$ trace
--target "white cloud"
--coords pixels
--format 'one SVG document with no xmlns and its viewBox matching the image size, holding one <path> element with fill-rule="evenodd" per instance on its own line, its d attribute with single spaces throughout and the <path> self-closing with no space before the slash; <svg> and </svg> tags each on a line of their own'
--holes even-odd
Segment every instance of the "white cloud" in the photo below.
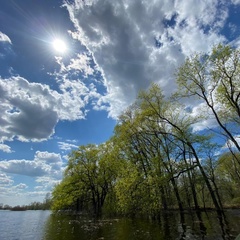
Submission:
<svg viewBox="0 0 240 240">
<path fill-rule="evenodd" d="M 0 150 L 7 153 L 12 153 L 13 151 L 12 152 L 11 147 L 5 144 L 1 144 L 0 142 Z"/>
<path fill-rule="evenodd" d="M 232 3 L 236 5 L 240 4 L 240 0 L 231 0 Z"/>
<path fill-rule="evenodd" d="M 34 161 L 40 162 L 44 162 L 48 164 L 52 164 L 61 163 L 61 158 L 60 154 L 54 153 L 50 153 L 46 151 L 42 152 L 41 151 L 37 151 L 34 158 L 36 160 Z"/>
<path fill-rule="evenodd" d="M 227 140 L 223 147 L 223 149 L 232 149 L 236 150 L 235 144 L 229 139 L 230 140 Z M 240 145 L 240 135 L 235 135 L 234 138 L 239 145 Z"/>
<path fill-rule="evenodd" d="M 201 102 L 194 100 L 196 99 L 191 99 L 191 101 L 190 102 L 188 98 L 187 101 L 187 108 L 186 110 L 190 116 L 194 119 L 198 119 L 192 126 L 194 132 L 201 131 L 205 129 L 217 127 L 218 125 L 215 118 L 209 108 L 207 108 L 205 102 Z"/>
<path fill-rule="evenodd" d="M 74 148 L 78 148 L 78 146 L 74 144 L 66 142 L 58 142 L 59 147 L 61 150 L 68 151 L 72 150 Z"/>
<path fill-rule="evenodd" d="M 36 185 L 36 189 L 41 189 L 47 191 L 48 189 L 48 191 L 52 189 L 52 187 L 59 183 L 60 181 L 60 179 L 54 179 L 50 177 L 46 176 L 42 176 L 44 177 L 40 177 L 36 179 L 36 183 L 41 184 L 37 186 Z"/>
<path fill-rule="evenodd" d="M 47 193 L 51 192 L 53 187 L 60 182 L 60 179 L 56 179 L 51 177 L 52 176 L 47 176 L 37 177 L 35 181 L 36 186 L 32 189 L 28 184 L 30 183 L 24 183 L 14 184 L 14 182 L 13 178 L 9 176 L 5 173 L 0 173 L 0 190 L 1 194 L 0 199 L 0 203 L 7 204 L 11 205 L 12 206 L 29 204 L 35 201 L 38 202 L 42 202 L 44 199 Z"/>
<path fill-rule="evenodd" d="M 33 160 L 10 160 L 0 161 L 0 185 L 1 197 L 0 202 L 6 202 L 10 204 L 10 205 L 27 204 L 34 201 L 42 201 L 46 194 L 52 190 L 53 186 L 60 182 L 62 178 L 62 174 L 64 170 L 63 163 L 62 159 L 60 155 L 55 153 L 37 151 L 35 155 Z M 12 174 L 19 175 L 23 175 L 32 178 L 31 184 L 31 188 L 27 179 L 26 182 L 22 181 L 21 183 L 15 184 L 13 179 Z"/>
<path fill-rule="evenodd" d="M 26 79 L 19 77 L 14 77 L 7 79 L 0 79 L 0 99 L 1 103 L 0 108 L 1 113 L 0 120 L 1 127 L 0 132 L 0 142 L 3 142 L 7 140 L 11 141 L 15 137 L 22 141 L 41 141 L 47 139 L 54 134 L 54 128 L 59 120 L 69 120 L 71 121 L 85 118 L 86 111 L 84 108 L 91 97 L 95 97 L 94 90 L 87 88 L 82 82 L 75 80 L 71 80 L 65 79 L 59 84 L 60 92 L 55 91 L 50 89 L 48 85 L 37 83 L 29 83 Z M 6 146 L 2 146 L 1 148 L 7 150 Z"/>
<path fill-rule="evenodd" d="M 66 139 L 66 142 L 72 143 L 76 143 L 79 142 L 75 139 Z"/>
<path fill-rule="evenodd" d="M 223 13 L 227 12 L 222 10 L 218 0 L 211 0 L 201 1 L 201 2 L 194 0 L 184 1 L 176 0 L 174 6 L 174 10 L 177 12 L 178 16 L 178 23 L 180 23 L 188 25 L 192 27 L 197 27 L 210 26 L 213 28 L 217 25 L 218 27 L 219 23 L 219 19 L 222 18 L 224 19 L 226 17 Z M 218 15 L 221 10 L 222 15 Z"/>
<path fill-rule="evenodd" d="M 56 58 L 57 62 L 60 66 L 60 73 L 68 73 L 68 75 L 70 71 L 74 71 L 75 76 L 76 75 L 80 72 L 86 78 L 89 76 L 94 74 L 95 69 L 91 67 L 91 64 L 92 58 L 85 53 L 81 53 L 83 54 L 77 54 L 76 58 L 74 58 L 70 59 L 70 63 L 66 65 L 63 62 L 61 57 Z"/>
<path fill-rule="evenodd" d="M 75 26 L 76 31 L 71 33 L 74 38 L 79 40 L 88 50 L 88 56 L 92 56 L 94 62 L 98 67 L 102 74 L 107 92 L 104 96 L 96 101 L 95 109 L 104 109 L 108 111 L 110 116 L 117 117 L 128 105 L 134 101 L 139 91 L 148 88 L 152 82 L 156 82 L 161 85 L 166 94 L 173 92 L 176 86 L 173 74 L 177 68 L 184 60 L 186 56 L 196 51 L 209 51 L 212 45 L 227 40 L 219 32 L 224 25 L 228 16 L 228 7 L 216 0 L 208 0 L 199 2 L 195 0 L 183 1 L 166 1 L 162 0 L 150 1 L 145 0 L 141 1 L 136 0 L 130 1 L 125 0 L 118 2 L 107 0 L 83 1 L 75 0 L 73 4 L 65 3 L 70 15 L 70 17 Z M 75 67 L 79 64 L 76 58 L 76 61 L 72 60 L 72 67 Z"/>
<path fill-rule="evenodd" d="M 0 42 L 7 42 L 11 44 L 12 44 L 11 39 L 5 34 L 0 31 Z"/>
<path fill-rule="evenodd" d="M 26 184 L 19 184 L 18 187 L 20 187 L 21 188 L 16 188 L 16 186 L 12 186 L 11 188 L 2 188 L 0 187 L 1 194 L 0 203 L 7 204 L 11 206 L 22 205 L 31 204 L 29 203 L 36 202 L 42 202 L 44 199 L 47 193 L 49 193 L 49 190 L 39 189 L 41 188 L 31 191 L 29 190 L 27 186 L 24 185 Z M 27 188 L 27 192 L 26 190 Z"/>
<path fill-rule="evenodd" d="M 14 182 L 12 178 L 4 173 L 1 173 L 0 171 L 0 187 L 6 187 L 11 186 Z"/>
<path fill-rule="evenodd" d="M 0 203 L 7 204 L 12 205 L 10 206 L 21 205 L 32 202 L 31 198 L 29 198 L 29 195 L 31 195 L 25 191 L 28 190 L 29 186 L 27 184 L 23 183 L 21 183 L 14 185 L 14 182 L 13 177 L 10 176 L 5 173 L 1 172 L 0 173 L 0 190 L 1 194 L 0 199 Z"/>
<path fill-rule="evenodd" d="M 12 48 L 12 43 L 10 38 L 5 34 L 0 31 L 0 60 L 6 61 L 5 60 L 6 56 L 8 55 L 12 55 L 13 52 L 11 46 Z"/>
<path fill-rule="evenodd" d="M 26 184 L 22 183 L 19 184 L 13 187 L 16 189 L 23 190 L 28 188 L 28 186 Z"/>
<path fill-rule="evenodd" d="M 119 114 L 135 100 L 139 91 L 147 89 L 153 81 L 160 84 L 167 96 L 177 88 L 173 73 L 188 55 L 196 51 L 209 51 L 212 45 L 225 40 L 224 36 L 220 35 L 219 31 L 224 24 L 228 15 L 227 7 L 215 0 L 198 1 L 194 0 L 184 1 L 172 1 L 156 0 L 150 2 L 146 0 L 142 1 L 135 0 L 131 1 L 124 0 L 117 3 L 109 0 L 82 1 L 76 0 L 73 4 L 65 3 L 76 31 L 69 33 L 86 47 L 87 52 L 80 51 L 66 63 L 64 57 L 55 57 L 60 67 L 53 75 L 57 79 L 58 90 L 53 90 L 47 85 L 31 82 L 18 76 L 7 79 L 0 79 L 0 126 L 0 143 L 17 139 L 23 141 L 42 141 L 50 138 L 54 134 L 56 124 L 62 120 L 74 121 L 85 118 L 88 111 L 87 107 L 92 105 L 95 110 L 107 110 L 110 117 L 117 118 Z M 0 32 L 1 41 L 12 42 L 6 35 Z M 12 151 L 6 146 L 1 144 L 0 149 L 8 152 Z M 98 79 L 101 74 L 102 79 Z"/>
<path fill-rule="evenodd" d="M 24 160 L 26 159 L 18 160 L 10 160 L 0 161 L 0 170 L 6 173 L 8 173 L 22 175 L 33 177 L 36 177 L 51 176 L 52 179 L 61 179 L 62 175 L 62 165 L 63 163 L 60 154 L 45 152 L 43 152 L 37 151 L 35 155 L 33 160 Z"/>
<path fill-rule="evenodd" d="M 45 139 L 54 133 L 54 127 L 58 120 L 57 111 L 53 109 L 54 100 L 54 96 L 49 88 L 49 87 L 39 84 L 34 83 L 30 83 L 26 80 L 22 78 L 18 77 L 14 77 L 10 79 L 0 79 L 0 88 L 1 112 L 3 113 L 0 118 L 0 121 L 3 123 L 2 128 L 1 140 L 12 139 L 15 135 L 21 140 L 26 140 L 30 139 L 37 140 Z"/>
<path fill-rule="evenodd" d="M 0 164 L 0 169 L 5 172 L 8 173 L 12 173 L 22 175 L 30 176 L 34 177 L 39 176 L 46 175 L 50 169 L 49 170 L 49 166 L 45 165 L 44 165 L 41 163 L 37 163 L 36 161 L 22 160 L 10 160 L 8 161 L 1 161 Z"/>
</svg>

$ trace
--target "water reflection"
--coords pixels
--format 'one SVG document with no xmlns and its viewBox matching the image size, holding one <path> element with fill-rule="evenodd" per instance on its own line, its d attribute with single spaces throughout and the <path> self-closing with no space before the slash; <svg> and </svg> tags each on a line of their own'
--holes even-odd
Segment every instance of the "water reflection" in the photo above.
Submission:
<svg viewBox="0 0 240 240">
<path fill-rule="evenodd" d="M 224 212 L 214 212 L 216 211 L 202 212 L 198 211 L 190 214 L 186 221 L 186 213 L 180 213 L 180 217 L 179 232 L 181 234 L 178 239 L 215 239 L 221 239 L 226 240 L 235 239 L 234 235 L 237 235 L 240 229 L 237 226 L 236 233 L 230 231 L 231 227 Z M 238 218 L 236 222 L 240 223 L 240 217 L 238 213 Z M 192 223 L 188 223 L 189 219 L 191 219 Z M 226 214 L 231 218 L 230 213 Z"/>
<path fill-rule="evenodd" d="M 179 240 L 190 239 L 194 239 L 197 237 L 200 239 L 205 239 L 205 237 L 207 234 L 207 228 L 204 223 L 202 216 L 202 212 L 198 211 L 194 213 L 195 214 L 191 213 L 190 212 L 189 217 L 187 217 L 187 221 L 188 220 L 192 221 L 188 223 L 186 220 L 186 217 L 185 218 L 186 213 L 182 212 L 178 213 L 180 214 L 180 222 L 178 226 L 178 232 L 180 233 Z"/>
<path fill-rule="evenodd" d="M 130 219 L 126 218 L 98 219 L 93 219 L 77 215 L 51 215 L 46 222 L 44 239 L 49 240 L 59 240 L 63 239 L 74 240 L 78 239 L 85 240 L 97 239 L 112 240 L 135 240 L 148 239 L 169 240 L 202 239 L 206 240 L 215 239 L 213 240 L 222 239 L 227 240 L 234 239 L 240 232 L 240 210 L 231 210 L 225 214 L 212 211 L 206 212 L 168 212 L 161 215 L 157 220 L 153 220 L 141 218 Z"/>
</svg>

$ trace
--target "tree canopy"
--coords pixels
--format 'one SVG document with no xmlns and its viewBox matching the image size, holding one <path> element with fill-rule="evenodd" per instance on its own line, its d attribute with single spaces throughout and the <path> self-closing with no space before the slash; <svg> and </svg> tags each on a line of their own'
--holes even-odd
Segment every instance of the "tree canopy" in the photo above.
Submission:
<svg viewBox="0 0 240 240">
<path fill-rule="evenodd" d="M 240 78 L 239 50 L 226 46 L 218 45 L 213 48 L 211 53 L 198 53 L 188 58 L 176 73 L 176 81 L 179 87 L 174 94 L 168 98 L 164 96 L 162 89 L 156 84 L 152 84 L 149 90 L 140 92 L 135 102 L 120 116 L 113 135 L 109 141 L 100 145 L 91 145 L 81 146 L 70 154 L 68 163 L 62 182 L 54 188 L 52 195 L 53 209 L 70 209 L 89 212 L 96 214 L 106 213 L 131 214 L 149 214 L 156 217 L 163 209 L 208 208 L 214 208 L 218 210 L 230 205 L 240 205 L 240 156 L 240 147 L 237 132 L 240 122 Z M 214 126 L 209 126 L 203 131 L 196 130 L 196 124 L 210 120 L 214 120 Z M 194 109 L 192 102 L 201 106 L 201 110 L 193 113 Z M 225 139 L 223 143 L 216 143 L 217 138 Z"/>
</svg>

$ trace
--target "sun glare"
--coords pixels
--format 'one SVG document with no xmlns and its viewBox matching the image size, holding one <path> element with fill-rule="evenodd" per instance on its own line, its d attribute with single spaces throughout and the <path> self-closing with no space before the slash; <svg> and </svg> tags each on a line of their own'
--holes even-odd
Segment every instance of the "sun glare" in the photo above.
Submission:
<svg viewBox="0 0 240 240">
<path fill-rule="evenodd" d="M 52 44 L 53 44 L 53 46 L 55 50 L 56 51 L 60 53 L 62 53 L 66 52 L 67 48 L 66 44 L 65 43 L 65 42 L 60 39 L 55 39 Z"/>
</svg>

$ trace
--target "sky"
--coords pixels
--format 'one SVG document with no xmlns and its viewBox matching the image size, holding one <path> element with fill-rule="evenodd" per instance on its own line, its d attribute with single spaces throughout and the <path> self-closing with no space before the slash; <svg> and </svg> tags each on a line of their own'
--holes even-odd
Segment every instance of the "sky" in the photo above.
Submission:
<svg viewBox="0 0 240 240">
<path fill-rule="evenodd" d="M 0 193 L 0 203 L 15 206 L 43 200 L 48 192 L 62 179 L 62 174 L 67 163 L 67 155 L 79 146 L 90 143 L 97 144 L 103 143 L 111 137 L 119 115 L 136 99 L 139 91 L 147 89 L 154 82 L 159 84 L 167 97 L 176 90 L 174 73 L 187 57 L 196 52 L 209 52 L 213 46 L 219 43 L 230 44 L 236 47 L 240 47 L 240 0 L 151 0 L 70 0 L 66 1 L 56 0 L 0 0 Z"/>
</svg>

